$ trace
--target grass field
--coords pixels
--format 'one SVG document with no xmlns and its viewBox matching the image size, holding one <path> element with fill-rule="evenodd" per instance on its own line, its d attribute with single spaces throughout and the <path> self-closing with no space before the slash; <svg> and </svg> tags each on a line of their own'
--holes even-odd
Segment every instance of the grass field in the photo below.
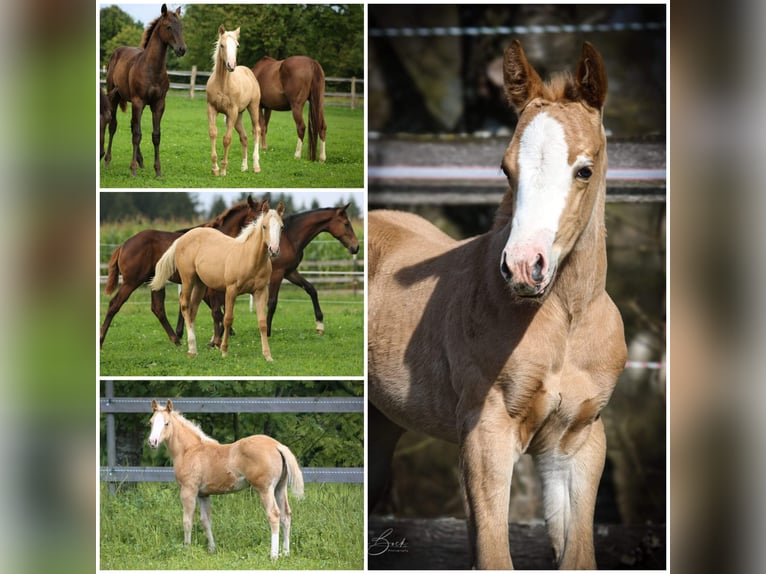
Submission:
<svg viewBox="0 0 766 574">
<path fill-rule="evenodd" d="M 363 376 L 365 356 L 364 341 L 364 308 L 362 295 L 318 293 L 324 316 L 325 334 L 316 334 L 313 310 L 309 297 L 300 289 L 291 285 L 283 285 L 269 343 L 274 361 L 268 364 L 262 356 L 256 314 L 249 311 L 249 299 L 246 295 L 238 298 L 234 314 L 235 336 L 230 339 L 229 355 L 223 359 L 219 350 L 208 348 L 205 343 L 212 337 L 212 318 L 208 307 L 203 303 L 200 307 L 196 324 L 198 355 L 190 359 L 186 353 L 186 337 L 179 348 L 172 344 L 150 309 L 150 294 L 147 286 L 137 289 L 113 320 L 100 354 L 100 376 L 232 376 L 255 377 L 294 376 L 306 377 L 325 376 L 336 377 Z M 175 325 L 178 309 L 178 290 L 170 284 L 166 290 L 166 311 L 171 324 Z M 99 325 L 103 320 L 109 300 L 101 288 Z"/>
<path fill-rule="evenodd" d="M 137 483 L 135 487 L 119 488 L 114 496 L 110 495 L 105 484 L 100 485 L 100 569 L 195 570 L 259 569 L 278 570 L 361 570 L 364 566 L 364 521 L 363 486 L 359 484 L 306 484 L 305 497 L 299 501 L 289 493 L 292 512 L 291 555 L 273 562 L 269 559 L 270 529 L 258 496 L 250 489 L 228 495 L 212 497 L 212 520 L 216 549 L 213 554 L 207 553 L 207 540 L 199 522 L 199 509 L 195 513 L 191 546 L 183 547 L 182 512 L 177 484 L 173 483 Z"/>
<path fill-rule="evenodd" d="M 193 99 L 183 92 L 172 91 L 168 94 L 161 126 L 160 154 L 162 177 L 156 179 L 153 166 L 154 152 L 151 138 L 152 128 L 150 108 L 146 108 L 142 117 L 142 138 L 141 147 L 146 169 L 138 169 L 136 177 L 130 177 L 130 164 L 132 157 L 132 138 L 130 128 L 130 107 L 127 112 L 117 111 L 118 126 L 114 138 L 111 164 L 107 170 L 100 162 L 100 186 L 104 188 L 358 188 L 364 187 L 364 110 L 330 106 L 324 107 L 327 128 L 326 163 L 308 161 L 308 127 L 304 139 L 303 158 L 298 160 L 293 157 L 297 139 L 295 125 L 289 112 L 274 112 L 271 117 L 268 134 L 269 149 L 260 153 L 261 173 L 252 173 L 252 130 L 248 113 L 243 121 L 249 138 L 248 159 L 249 172 L 240 172 L 241 150 L 238 136 L 234 130 L 229 155 L 229 168 L 226 178 L 212 176 L 211 151 L 204 95 L 199 94 Z M 223 115 L 219 115 L 217 148 L 220 162 L 223 157 L 223 137 L 225 130 Z M 307 121 L 308 109 L 307 105 L 303 114 Z"/>
</svg>

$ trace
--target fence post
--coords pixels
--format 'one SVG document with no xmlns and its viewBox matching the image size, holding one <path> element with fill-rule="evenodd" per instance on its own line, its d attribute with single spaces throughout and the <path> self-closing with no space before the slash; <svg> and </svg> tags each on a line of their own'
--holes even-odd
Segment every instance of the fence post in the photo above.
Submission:
<svg viewBox="0 0 766 574">
<path fill-rule="evenodd" d="M 352 110 L 355 109 L 356 86 L 356 80 L 355 76 L 352 76 L 351 81 L 351 103 L 350 107 Z"/>
<path fill-rule="evenodd" d="M 190 77 L 190 94 L 189 94 L 192 99 L 195 97 L 195 88 L 196 82 L 197 66 L 193 64 Z"/>
<path fill-rule="evenodd" d="M 107 413 L 106 418 L 107 463 L 108 471 L 110 474 L 116 466 L 116 443 L 114 413 Z M 109 399 L 114 398 L 114 381 L 105 381 L 105 397 L 109 403 Z M 115 486 L 111 479 L 108 483 L 109 493 L 115 495 Z"/>
</svg>

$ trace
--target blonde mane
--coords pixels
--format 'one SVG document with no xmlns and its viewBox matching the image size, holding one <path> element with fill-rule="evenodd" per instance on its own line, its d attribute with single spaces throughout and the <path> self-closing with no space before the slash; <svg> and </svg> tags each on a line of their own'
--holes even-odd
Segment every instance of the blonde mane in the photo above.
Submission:
<svg viewBox="0 0 766 574">
<path fill-rule="evenodd" d="M 262 212 L 258 217 L 258 218 L 246 225 L 235 239 L 238 243 L 245 243 L 250 236 L 257 230 L 263 219 L 264 215 Z"/>
<path fill-rule="evenodd" d="M 210 437 L 204 433 L 198 424 L 185 418 L 180 412 L 174 410 L 169 413 L 172 416 L 185 427 L 196 435 L 200 440 L 219 444 L 219 441 Z"/>
</svg>

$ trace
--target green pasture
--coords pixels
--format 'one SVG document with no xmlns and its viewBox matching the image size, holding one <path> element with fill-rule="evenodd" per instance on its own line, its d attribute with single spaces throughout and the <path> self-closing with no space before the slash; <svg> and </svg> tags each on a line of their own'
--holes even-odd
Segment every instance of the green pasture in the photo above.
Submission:
<svg viewBox="0 0 766 574">
<path fill-rule="evenodd" d="M 244 123 L 248 136 L 248 172 L 240 172 L 241 148 L 238 135 L 234 130 L 229 155 L 229 166 L 226 178 L 213 176 L 211 170 L 211 148 L 208 129 L 205 95 L 198 93 L 192 100 L 186 92 L 172 91 L 168 93 L 161 127 L 160 154 L 162 177 L 156 179 L 153 166 L 154 153 L 151 137 L 152 130 L 151 111 L 147 106 L 142 117 L 142 139 L 141 146 L 145 167 L 137 170 L 137 177 L 131 177 L 132 141 L 130 126 L 131 111 L 117 111 L 118 125 L 112 149 L 112 160 L 108 170 L 100 162 L 100 187 L 108 188 L 364 188 L 364 109 L 325 105 L 325 118 L 327 126 L 326 163 L 308 161 L 308 127 L 304 138 L 303 157 L 299 160 L 293 157 L 297 140 L 295 126 L 290 112 L 272 112 L 268 133 L 269 150 L 260 152 L 261 173 L 252 173 L 252 131 L 249 114 L 245 113 Z M 217 149 L 220 163 L 223 157 L 224 116 L 219 114 Z M 308 125 L 308 104 L 304 109 L 304 118 Z M 107 132 L 104 145 L 109 141 Z"/>
<path fill-rule="evenodd" d="M 364 300 L 361 290 L 355 295 L 319 290 L 319 299 L 324 315 L 325 334 L 316 333 L 313 309 L 310 299 L 302 289 L 286 284 L 281 288 L 269 342 L 274 362 L 266 362 L 262 355 L 256 313 L 249 310 L 249 296 L 238 297 L 234 312 L 235 336 L 231 337 L 228 357 L 222 357 L 220 351 L 206 346 L 214 331 L 209 307 L 202 303 L 195 323 L 198 348 L 198 356 L 188 358 L 185 335 L 180 347 L 172 344 L 150 308 L 150 291 L 145 285 L 135 291 L 113 320 L 100 354 L 100 376 L 217 376 L 273 377 L 286 376 L 314 377 L 319 376 L 344 377 L 364 376 Z M 175 326 L 178 310 L 178 290 L 176 285 L 169 283 L 166 292 L 166 311 L 171 324 Z M 101 288 L 99 326 L 103 321 L 110 297 Z"/>
<path fill-rule="evenodd" d="M 304 498 L 300 500 L 289 494 L 292 513 L 291 554 L 274 562 L 270 561 L 270 529 L 258 496 L 250 489 L 232 494 L 212 497 L 212 520 L 216 549 L 213 554 L 208 553 L 206 537 L 199 523 L 199 509 L 195 513 L 191 546 L 183 547 L 182 510 L 176 483 L 140 483 L 118 488 L 115 495 L 110 495 L 105 484 L 100 485 L 100 569 L 105 570 L 227 570 L 234 569 L 257 570 L 362 570 L 364 566 L 364 521 L 363 484 L 306 484 Z"/>
</svg>

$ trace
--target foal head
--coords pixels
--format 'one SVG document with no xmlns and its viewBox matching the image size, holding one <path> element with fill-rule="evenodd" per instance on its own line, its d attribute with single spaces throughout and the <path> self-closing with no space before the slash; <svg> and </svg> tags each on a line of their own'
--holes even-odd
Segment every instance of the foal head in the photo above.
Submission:
<svg viewBox="0 0 766 574">
<path fill-rule="evenodd" d="M 161 16 L 152 22 L 145 32 L 141 45 L 145 48 L 149 38 L 155 30 L 162 42 L 172 48 L 177 56 L 183 56 L 187 49 L 182 32 L 182 23 L 180 18 L 181 8 L 177 8 L 176 11 L 168 11 L 166 4 L 163 4 L 161 10 Z"/>
<path fill-rule="evenodd" d="M 173 428 L 170 424 L 170 414 L 174 408 L 171 401 L 167 400 L 165 407 L 160 407 L 156 400 L 152 400 L 152 408 L 153 414 L 150 420 L 151 431 L 148 441 L 150 446 L 156 449 L 169 438 Z"/>
<path fill-rule="evenodd" d="M 221 61 L 229 72 L 233 72 L 237 66 L 237 49 L 239 44 L 240 30 L 239 26 L 236 30 L 230 31 L 226 31 L 222 23 L 219 28 L 218 32 L 219 36 L 215 45 L 214 62 L 214 66 L 218 66 Z"/>
<path fill-rule="evenodd" d="M 262 215 L 259 221 L 262 227 L 264 240 L 266 244 L 270 257 L 274 258 L 278 256 L 280 251 L 281 234 L 284 226 L 282 218 L 285 208 L 284 203 L 280 201 L 276 209 L 270 209 L 268 201 L 264 201 L 262 205 Z"/>
<path fill-rule="evenodd" d="M 591 218 L 597 198 L 605 193 L 606 153 L 606 140 L 602 122 L 602 110 L 606 95 L 607 83 L 603 60 L 595 48 L 586 42 L 574 75 L 559 75 L 546 84 L 528 62 L 520 43 L 516 40 L 505 50 L 504 61 L 505 92 L 511 106 L 518 112 L 519 120 L 513 137 L 504 155 L 501 166 L 508 179 L 510 188 L 499 211 L 499 218 L 511 219 L 510 235 L 500 257 L 500 272 L 517 296 L 541 298 L 547 294 L 562 260 L 568 255 Z"/>
</svg>

